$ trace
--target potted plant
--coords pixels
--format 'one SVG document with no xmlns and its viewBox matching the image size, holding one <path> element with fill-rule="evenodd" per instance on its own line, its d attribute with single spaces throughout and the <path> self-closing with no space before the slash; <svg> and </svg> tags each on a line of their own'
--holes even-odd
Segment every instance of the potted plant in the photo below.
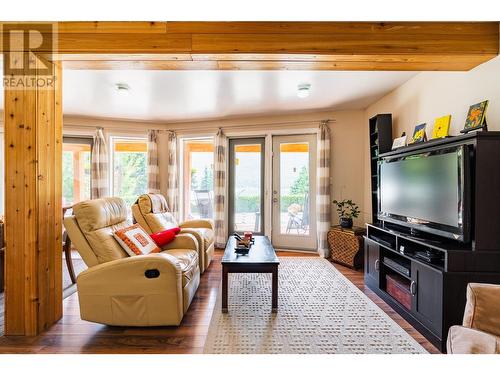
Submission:
<svg viewBox="0 0 500 375">
<path fill-rule="evenodd" d="M 337 206 L 335 207 L 340 219 L 339 222 L 342 228 L 351 228 L 353 225 L 353 218 L 357 218 L 360 213 L 359 206 L 349 199 L 350 200 L 344 200 L 340 201 L 334 200 L 332 203 Z"/>
</svg>

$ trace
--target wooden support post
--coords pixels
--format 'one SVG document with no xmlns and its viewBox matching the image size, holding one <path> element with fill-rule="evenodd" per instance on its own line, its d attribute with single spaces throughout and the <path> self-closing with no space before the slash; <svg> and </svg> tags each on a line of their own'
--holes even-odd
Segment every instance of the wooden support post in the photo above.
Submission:
<svg viewBox="0 0 500 375">
<path fill-rule="evenodd" d="M 55 78 L 54 89 L 21 87 L 5 89 L 4 106 L 5 142 L 6 242 L 6 270 L 5 331 L 6 335 L 35 335 L 47 329 L 62 316 L 62 227 L 62 210 L 61 206 L 62 184 L 62 137 L 61 66 L 56 63 L 54 71 Z M 23 77 L 34 77 L 28 71 Z M 9 76 L 6 70 L 5 77 Z"/>
</svg>

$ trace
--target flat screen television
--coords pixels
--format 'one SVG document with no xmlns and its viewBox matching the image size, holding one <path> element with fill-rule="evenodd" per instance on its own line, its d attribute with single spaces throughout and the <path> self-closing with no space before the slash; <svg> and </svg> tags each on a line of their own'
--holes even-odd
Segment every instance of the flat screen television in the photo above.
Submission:
<svg viewBox="0 0 500 375">
<path fill-rule="evenodd" d="M 378 164 L 379 180 L 378 203 L 378 217 L 381 221 L 394 223 L 408 227 L 413 230 L 426 232 L 464 242 L 468 242 L 470 237 L 470 211 L 468 199 L 469 173 L 467 146 L 462 146 L 443 149 L 417 154 L 382 159 Z"/>
</svg>

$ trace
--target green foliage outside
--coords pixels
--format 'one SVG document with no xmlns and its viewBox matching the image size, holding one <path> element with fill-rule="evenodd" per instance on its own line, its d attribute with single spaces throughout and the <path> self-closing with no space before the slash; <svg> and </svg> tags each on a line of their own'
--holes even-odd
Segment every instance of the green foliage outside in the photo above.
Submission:
<svg viewBox="0 0 500 375">
<path fill-rule="evenodd" d="M 213 176 L 213 171 L 211 168 L 205 167 L 203 173 L 202 178 L 199 185 L 199 189 L 197 190 L 212 190 L 214 185 Z"/>
<path fill-rule="evenodd" d="M 147 184 L 146 153 L 138 152 L 118 152 L 114 154 L 114 194 L 122 198 L 126 202 L 127 206 L 131 206 L 136 201 L 139 196 L 147 191 Z"/>
<path fill-rule="evenodd" d="M 197 174 L 197 170 L 196 168 L 192 168 L 191 171 L 191 180 L 190 178 L 191 184 L 191 190 L 197 190 L 198 188 L 198 183 Z"/>
<path fill-rule="evenodd" d="M 260 212 L 260 205 L 259 196 L 239 196 L 236 202 L 236 213 L 255 212 Z M 304 194 L 293 194 L 281 196 L 281 211 L 286 213 L 289 206 L 294 203 L 298 204 L 302 206 L 304 203 Z"/>
<path fill-rule="evenodd" d="M 62 188 L 63 192 L 63 202 L 65 205 L 74 204 L 74 179 L 73 152 L 69 151 L 65 151 L 63 154 L 63 161 L 62 170 L 63 184 Z M 81 194 L 83 198 L 90 199 L 90 152 L 83 152 L 79 155 L 83 158 L 84 181 L 80 181 L 80 189 L 82 189 Z"/>
<path fill-rule="evenodd" d="M 289 206 L 295 203 L 303 207 L 305 200 L 305 196 L 309 191 L 309 176 L 308 169 L 304 166 L 300 171 L 298 176 L 290 188 L 290 194 L 281 196 L 281 204 L 280 206 L 281 212 L 287 212 Z M 260 211 L 260 203 L 259 196 L 238 196 L 235 209 L 237 213 L 254 212 Z"/>
<path fill-rule="evenodd" d="M 73 170 L 73 152 L 63 152 L 63 164 L 62 168 L 63 184 L 63 197 L 66 204 L 72 202 L 73 198 L 74 191 L 73 186 L 74 177 Z"/>
<path fill-rule="evenodd" d="M 299 175 L 290 188 L 290 193 L 295 195 L 302 194 L 302 195 L 308 192 L 309 190 L 309 176 L 308 169 L 304 166 L 303 166 L 299 173 Z"/>
</svg>

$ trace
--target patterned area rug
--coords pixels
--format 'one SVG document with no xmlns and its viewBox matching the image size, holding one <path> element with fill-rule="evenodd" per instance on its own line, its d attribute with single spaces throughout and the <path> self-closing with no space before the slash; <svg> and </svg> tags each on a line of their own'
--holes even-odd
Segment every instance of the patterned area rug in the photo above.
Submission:
<svg viewBox="0 0 500 375">
<path fill-rule="evenodd" d="M 277 313 L 271 313 L 271 274 L 229 274 L 229 289 L 228 314 L 221 314 L 221 297 L 220 293 L 211 321 L 204 352 L 214 354 L 278 353 L 287 354 L 332 354 L 337 353 L 352 354 L 375 353 L 395 354 L 428 353 L 415 340 L 326 260 L 319 258 L 299 258 L 285 257 L 280 259 L 279 278 L 279 305 Z"/>
</svg>

